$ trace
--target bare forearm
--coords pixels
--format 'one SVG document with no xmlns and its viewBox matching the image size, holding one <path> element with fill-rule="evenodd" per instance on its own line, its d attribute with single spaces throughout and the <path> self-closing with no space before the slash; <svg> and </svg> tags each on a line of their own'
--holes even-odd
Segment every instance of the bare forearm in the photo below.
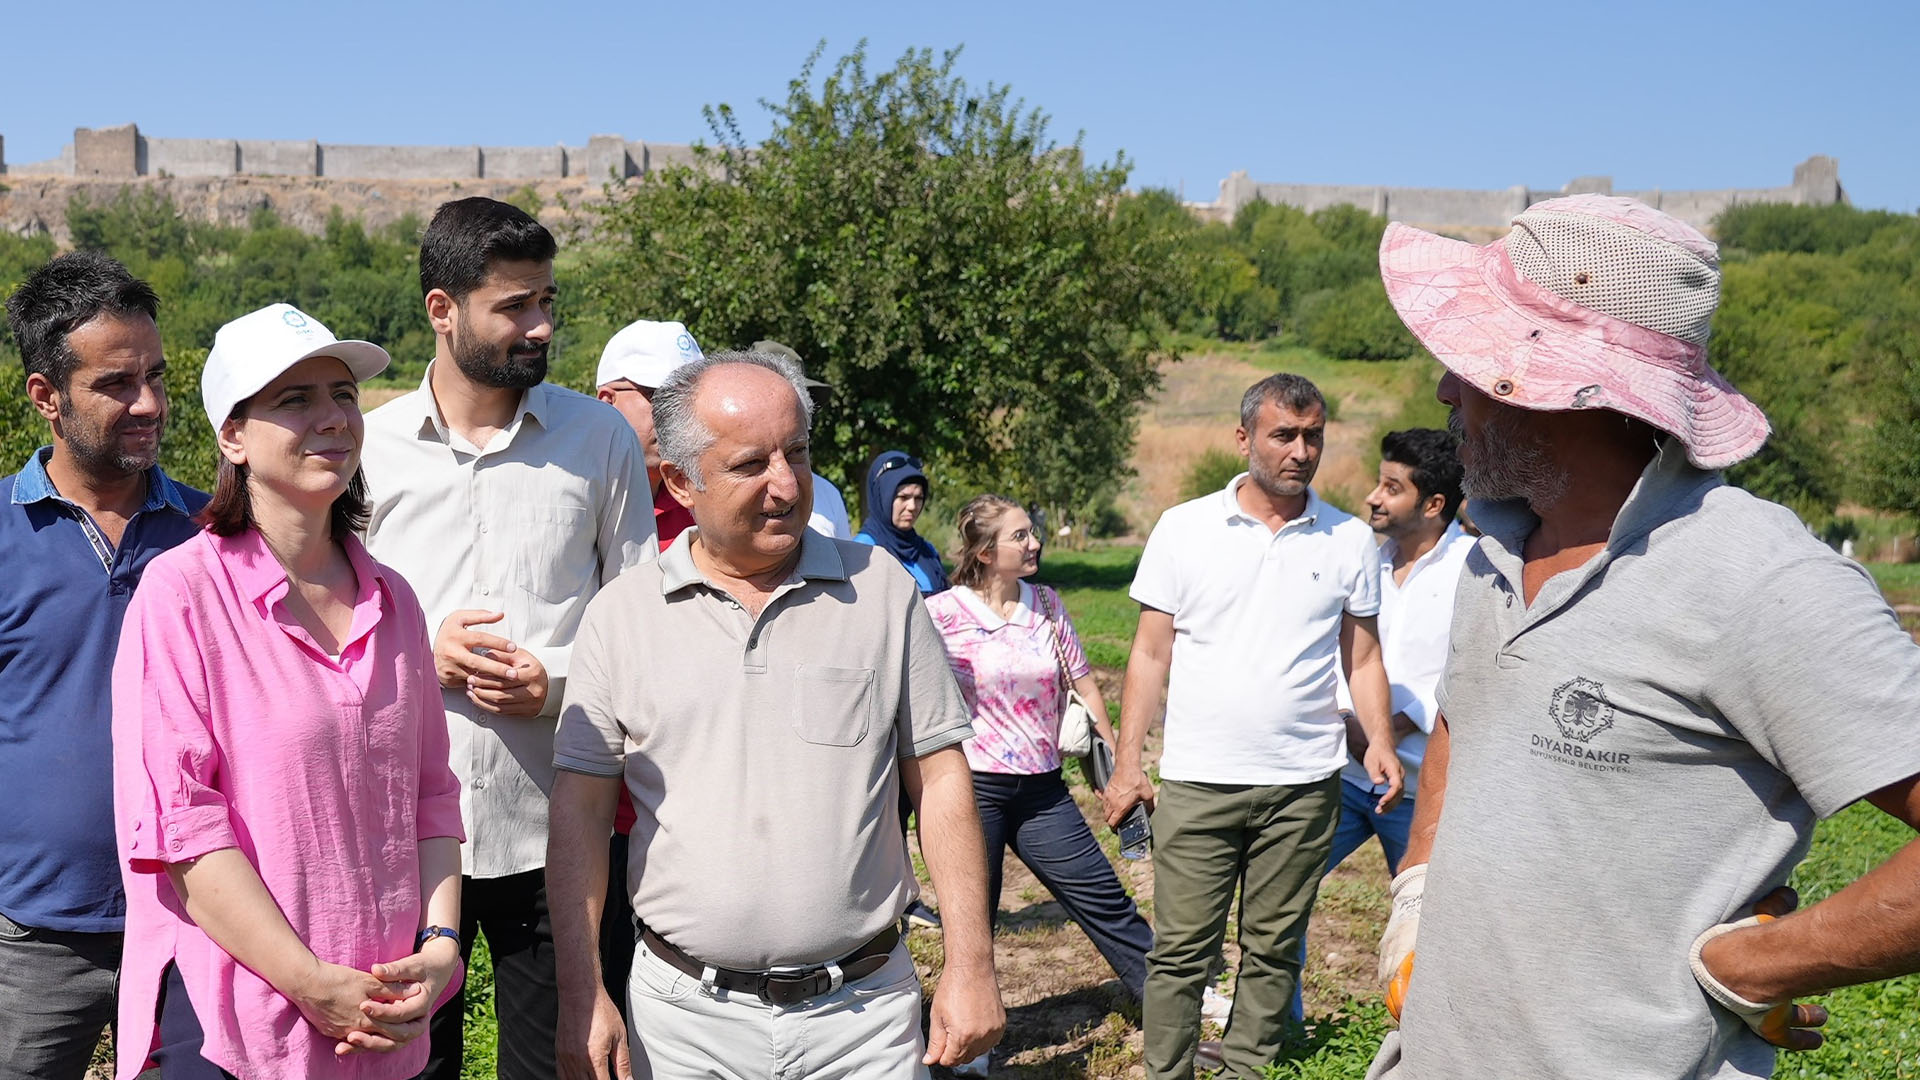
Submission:
<svg viewBox="0 0 1920 1080">
<path fill-rule="evenodd" d="M 1450 735 L 1445 718 L 1441 716 L 1437 720 L 1427 744 L 1420 772 L 1419 792 L 1405 853 L 1399 865 L 1400 870 L 1429 862 L 1443 808 L 1450 749 Z"/>
<path fill-rule="evenodd" d="M 607 890 L 609 843 L 620 781 L 617 777 L 597 777 L 562 770 L 557 773 L 551 798 L 546 880 L 561 998 L 576 1007 L 593 1000 L 602 980 L 598 939 Z"/>
<path fill-rule="evenodd" d="M 236 960 L 260 975 L 279 992 L 290 997 L 317 965 L 317 958 L 292 928 L 246 855 L 235 847 L 212 851 L 191 862 L 168 865 L 167 872 L 190 917 L 212 941 Z"/>
<path fill-rule="evenodd" d="M 1116 766 L 1139 768 L 1143 759 L 1146 737 L 1160 706 L 1161 695 L 1167 683 L 1170 666 L 1169 660 L 1151 654 L 1136 646 L 1127 666 L 1122 691 L 1121 726 L 1116 753 Z"/>
<path fill-rule="evenodd" d="M 1721 940 L 1731 946 L 1733 955 L 1710 956 L 1710 966 L 1733 989 L 1754 1001 L 1782 1001 L 1920 971 L 1920 841 L 1916 839 L 1848 886 L 1812 907 L 1742 933 L 1736 942 L 1732 936 Z"/>
<path fill-rule="evenodd" d="M 1391 719 L 1390 691 L 1384 665 L 1380 662 L 1376 653 L 1371 662 L 1363 664 L 1350 674 L 1349 683 L 1354 705 L 1353 711 L 1369 745 L 1394 746 L 1396 742 Z"/>
<path fill-rule="evenodd" d="M 419 847 L 424 915 L 423 929 L 428 925 L 457 929 L 460 925 L 461 876 L 460 842 L 452 837 L 433 837 L 421 841 Z"/>
<path fill-rule="evenodd" d="M 939 900 L 947 968 L 966 967 L 992 971 L 993 957 L 986 889 L 986 863 L 982 830 L 964 757 L 958 757 L 958 767 L 943 761 L 941 767 L 928 769 L 924 760 L 915 808 L 919 816 L 922 853 Z M 957 747 L 935 753 L 959 755 Z"/>
</svg>

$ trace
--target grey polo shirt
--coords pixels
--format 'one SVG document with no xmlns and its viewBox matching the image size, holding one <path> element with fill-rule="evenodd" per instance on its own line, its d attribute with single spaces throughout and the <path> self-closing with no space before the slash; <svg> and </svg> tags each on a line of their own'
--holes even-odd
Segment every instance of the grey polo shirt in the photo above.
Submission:
<svg viewBox="0 0 1920 1080">
<path fill-rule="evenodd" d="M 575 641 L 569 687 L 555 744 L 556 767 L 592 775 L 623 775 L 638 816 L 630 837 L 629 888 L 635 912 L 651 929 L 705 963 L 745 970 L 837 960 L 897 920 L 917 891 L 900 824 L 898 758 L 927 755 L 971 737 L 970 714 L 949 669 L 943 645 L 912 580 L 894 558 L 872 547 L 805 532 L 798 567 L 757 618 L 695 568 L 692 527 L 657 560 L 622 575 L 591 601 Z"/>
<path fill-rule="evenodd" d="M 1522 593 L 1522 545 L 1538 521 L 1518 502 L 1476 503 L 1470 512 L 1487 534 L 1466 560 L 1438 702 L 1452 733 L 1444 806 L 1424 896 L 1416 963 L 1400 1032 L 1386 1043 L 1371 1075 L 1411 1080 L 1531 1080 L 1547 1076 L 1658 1080 L 1770 1076 L 1775 1052 L 1730 1013 L 1710 1003 L 1688 970 L 1690 942 L 1785 881 L 1807 851 L 1816 821 L 1889 784 L 1920 773 L 1912 705 L 1920 686 L 1920 653 L 1862 568 L 1827 549 L 1790 513 L 1693 468 L 1670 442 L 1621 509 L 1606 548 L 1581 568 L 1552 577 L 1529 608 Z"/>
</svg>

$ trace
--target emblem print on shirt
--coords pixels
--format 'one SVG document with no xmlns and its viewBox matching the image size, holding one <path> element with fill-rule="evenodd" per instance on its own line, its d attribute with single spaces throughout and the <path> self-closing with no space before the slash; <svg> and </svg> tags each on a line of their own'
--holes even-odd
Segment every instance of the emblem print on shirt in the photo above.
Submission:
<svg viewBox="0 0 1920 1080">
<path fill-rule="evenodd" d="M 1548 711 L 1563 736 L 1584 743 L 1613 724 L 1614 707 L 1606 700 L 1603 684 L 1584 678 L 1574 678 L 1556 688 Z"/>
</svg>

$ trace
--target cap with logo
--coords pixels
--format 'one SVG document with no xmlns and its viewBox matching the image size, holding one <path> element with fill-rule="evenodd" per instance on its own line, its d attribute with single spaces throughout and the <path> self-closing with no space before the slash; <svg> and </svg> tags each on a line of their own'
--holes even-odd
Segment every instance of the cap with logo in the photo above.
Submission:
<svg viewBox="0 0 1920 1080">
<path fill-rule="evenodd" d="M 618 331 L 607 343 L 600 359 L 595 382 L 599 387 L 623 379 L 647 389 L 659 388 L 671 372 L 682 365 L 702 358 L 702 352 L 685 325 L 677 321 L 637 320 Z"/>
<path fill-rule="evenodd" d="M 1386 227 L 1379 259 L 1387 296 L 1410 330 L 1454 375 L 1498 401 L 1541 412 L 1601 408 L 1637 418 L 1680 439 L 1692 464 L 1704 469 L 1724 468 L 1757 452 L 1770 432 L 1764 413 L 1707 364 L 1707 343 L 1721 282 L 1716 246 L 1693 227 L 1633 199 L 1580 194 L 1537 203 L 1513 219 L 1512 232 L 1488 245 L 1476 246 L 1396 223 Z"/>
<path fill-rule="evenodd" d="M 390 355 L 378 345 L 362 340 L 338 340 L 323 324 L 288 304 L 280 303 L 257 310 L 225 324 L 217 331 L 200 379 L 203 404 L 209 421 L 217 431 L 239 403 L 251 397 L 295 365 L 314 356 L 330 356 L 344 363 L 356 381 L 364 382 L 390 365 Z"/>
</svg>

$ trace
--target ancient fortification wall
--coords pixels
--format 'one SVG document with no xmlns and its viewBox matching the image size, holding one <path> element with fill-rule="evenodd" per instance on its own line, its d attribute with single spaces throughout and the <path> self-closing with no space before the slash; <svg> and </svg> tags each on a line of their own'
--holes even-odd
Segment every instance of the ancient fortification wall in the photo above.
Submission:
<svg viewBox="0 0 1920 1080">
<path fill-rule="evenodd" d="M 1610 176 L 1577 177 L 1557 191 L 1533 189 L 1521 185 L 1495 190 L 1407 188 L 1348 185 L 1312 185 L 1256 182 L 1241 170 L 1222 181 L 1217 202 L 1188 204 L 1196 213 L 1213 220 L 1231 221 L 1241 208 L 1256 201 L 1297 207 L 1310 212 L 1336 205 L 1352 205 L 1389 219 L 1427 226 L 1470 229 L 1505 228 L 1515 216 L 1532 203 L 1562 195 L 1581 193 L 1617 194 L 1632 197 L 1704 229 L 1719 212 L 1739 203 L 1776 202 L 1810 205 L 1828 205 L 1847 201 L 1834 158 L 1815 155 L 1794 168 L 1792 185 L 1777 188 L 1674 191 L 1653 190 L 1615 191 Z"/>
<path fill-rule="evenodd" d="M 604 182 L 638 177 L 673 164 L 692 163 L 690 146 L 636 141 L 616 135 L 594 135 L 580 147 L 386 146 L 289 141 L 154 138 L 130 124 L 102 129 L 78 128 L 58 158 L 9 166 L 0 138 L 0 169 L 12 194 L 0 192 L 0 227 L 19 232 L 47 232 L 65 242 L 64 206 L 68 188 L 110 182 L 156 184 L 220 221 L 247 207 L 269 206 L 303 229 L 323 225 L 329 192 L 344 209 L 377 224 L 407 212 L 426 212 L 453 193 L 472 194 L 511 192 L 528 185 L 545 195 L 592 196 Z M 1348 204 L 1394 220 L 1469 233 L 1504 229 L 1528 204 L 1559 195 L 1586 192 L 1614 193 L 1611 176 L 1579 177 L 1555 191 L 1516 186 L 1495 190 L 1441 189 L 1256 182 L 1241 170 L 1222 181 L 1217 202 L 1187 204 L 1201 218 L 1228 221 L 1255 200 L 1313 210 Z M 1822 205 L 1847 202 L 1835 159 L 1817 155 L 1794 167 L 1792 184 L 1779 188 L 1676 191 L 1619 191 L 1704 228 L 1719 212 L 1737 203 L 1768 202 Z M 275 184 L 265 178 L 303 179 L 304 185 Z"/>
<path fill-rule="evenodd" d="M 665 162 L 690 160 L 690 148 L 681 144 L 651 144 L 615 136 L 593 136 L 584 147 L 384 146 L 288 141 L 158 138 L 141 134 L 136 124 L 101 129 L 79 128 L 60 157 L 33 163 L 8 165 L 4 159 L 4 143 L 0 141 L 0 173 L 15 176 L 55 176 L 129 179 L 165 176 L 187 178 L 251 175 L 321 177 L 367 180 L 430 180 L 509 179 L 528 181 L 581 177 L 595 181 L 641 175 Z"/>
</svg>

